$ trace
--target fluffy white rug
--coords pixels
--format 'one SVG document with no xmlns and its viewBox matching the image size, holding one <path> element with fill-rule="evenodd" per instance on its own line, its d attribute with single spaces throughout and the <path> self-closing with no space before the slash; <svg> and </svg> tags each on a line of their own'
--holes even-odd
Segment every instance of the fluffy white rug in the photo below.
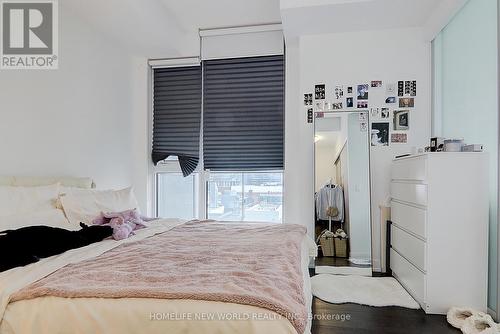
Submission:
<svg viewBox="0 0 500 334">
<path fill-rule="evenodd" d="M 398 306 L 417 310 L 420 306 L 397 281 L 397 280 L 391 277 L 380 277 L 348 276 L 321 274 L 311 278 L 312 288 L 312 292 L 314 296 L 324 301 L 336 304 L 347 303 L 353 303 L 372 306 Z"/>
<path fill-rule="evenodd" d="M 370 267 L 347 267 L 325 266 L 316 266 L 315 269 L 316 274 L 324 274 L 343 275 L 347 275 L 368 276 L 372 276 L 372 268 Z"/>
</svg>

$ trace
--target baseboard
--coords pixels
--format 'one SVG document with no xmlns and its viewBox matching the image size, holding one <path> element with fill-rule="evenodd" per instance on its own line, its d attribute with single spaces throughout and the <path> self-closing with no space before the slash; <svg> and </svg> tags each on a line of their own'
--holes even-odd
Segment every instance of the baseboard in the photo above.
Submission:
<svg viewBox="0 0 500 334">
<path fill-rule="evenodd" d="M 371 261 L 372 259 L 371 255 L 368 253 L 364 253 L 350 252 L 349 255 L 350 258 L 367 260 Z"/>
<path fill-rule="evenodd" d="M 378 259 L 372 259 L 372 270 L 375 272 L 382 272 L 381 261 Z"/>
<path fill-rule="evenodd" d="M 487 311 L 487 312 L 496 322 L 497 320 L 497 315 L 496 311 L 491 309 L 488 306 Z"/>
<path fill-rule="evenodd" d="M 316 274 L 322 274 L 345 275 L 369 276 L 368 277 L 372 276 L 372 269 L 369 267 L 346 267 L 326 266 L 316 266 L 315 271 Z"/>
<path fill-rule="evenodd" d="M 372 265 L 371 260 L 366 258 L 359 258 L 351 257 L 347 260 L 350 262 L 357 265 Z"/>
</svg>

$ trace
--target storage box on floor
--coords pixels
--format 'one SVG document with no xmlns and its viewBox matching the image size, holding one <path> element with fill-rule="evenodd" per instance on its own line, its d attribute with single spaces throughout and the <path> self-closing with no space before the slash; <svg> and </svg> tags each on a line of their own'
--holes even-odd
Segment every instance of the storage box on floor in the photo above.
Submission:
<svg viewBox="0 0 500 334">
<path fill-rule="evenodd" d="M 323 255 L 329 257 L 338 257 L 347 258 L 347 238 L 345 238 L 330 236 L 326 234 L 322 234 L 320 238 L 320 243 Z"/>
</svg>

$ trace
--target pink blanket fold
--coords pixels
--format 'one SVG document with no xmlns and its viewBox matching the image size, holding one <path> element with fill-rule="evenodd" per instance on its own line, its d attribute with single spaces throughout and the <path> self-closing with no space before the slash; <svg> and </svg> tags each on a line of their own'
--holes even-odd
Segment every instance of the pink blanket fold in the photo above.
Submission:
<svg viewBox="0 0 500 334">
<path fill-rule="evenodd" d="M 307 318 L 301 264 L 301 242 L 306 232 L 304 226 L 284 224 L 277 225 L 227 224 L 208 222 L 194 222 L 184 224 L 164 233 L 139 241 L 121 245 L 93 259 L 69 265 L 11 295 L 11 302 L 46 296 L 73 298 L 146 298 L 207 300 L 252 305 L 273 311 L 288 319 L 299 333 L 304 333 Z"/>
</svg>

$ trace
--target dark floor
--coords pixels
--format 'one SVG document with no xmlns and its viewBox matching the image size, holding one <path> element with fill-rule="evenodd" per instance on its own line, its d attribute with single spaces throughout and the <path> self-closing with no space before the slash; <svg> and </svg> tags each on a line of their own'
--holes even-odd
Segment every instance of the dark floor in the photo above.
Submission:
<svg viewBox="0 0 500 334">
<path fill-rule="evenodd" d="M 312 311 L 314 316 L 312 323 L 312 334 L 400 334 L 458 334 L 462 332 L 448 325 L 445 316 L 435 315 L 427 315 L 421 310 L 414 310 L 397 307 L 372 307 L 353 304 L 330 304 L 316 298 L 314 298 Z"/>
<path fill-rule="evenodd" d="M 427 315 L 421 310 L 415 310 L 398 307 L 372 307 L 353 304 L 330 304 L 314 297 L 313 302 L 313 309 L 312 334 L 397 334 L 458 334 L 462 332 L 448 325 L 445 316 L 437 315 Z M 316 259 L 316 265 L 353 266 L 345 259 L 340 259 L 325 257 L 320 257 Z M 384 276 L 380 274 L 374 273 L 374 276 Z M 314 271 L 310 274 L 314 275 Z"/>
</svg>

